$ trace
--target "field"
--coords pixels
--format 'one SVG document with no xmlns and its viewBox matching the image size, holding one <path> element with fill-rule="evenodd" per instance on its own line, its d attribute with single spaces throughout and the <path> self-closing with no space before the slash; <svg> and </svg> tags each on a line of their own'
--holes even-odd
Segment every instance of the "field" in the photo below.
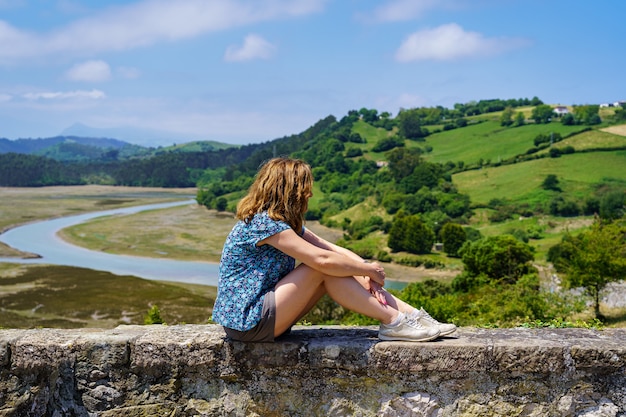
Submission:
<svg viewBox="0 0 626 417">
<path fill-rule="evenodd" d="M 474 165 L 482 161 L 496 163 L 520 154 L 524 154 L 527 150 L 534 147 L 534 138 L 540 134 L 560 133 L 563 137 L 574 132 L 582 130 L 580 126 L 565 126 L 561 124 L 531 124 L 515 128 L 502 128 L 498 122 L 486 121 L 478 124 L 434 134 L 426 138 L 425 144 L 432 146 L 433 152 L 425 155 L 426 159 L 432 162 L 444 163 L 449 161 L 456 162 L 463 161 L 466 166 Z M 417 146 L 423 146 L 418 141 Z"/>
<path fill-rule="evenodd" d="M 531 205 L 545 201 L 548 192 L 541 188 L 541 184 L 547 175 L 552 174 L 556 175 L 564 192 L 572 193 L 580 198 L 591 195 L 595 184 L 612 180 L 626 184 L 626 151 L 608 152 L 578 153 L 558 158 L 543 158 L 522 163 L 462 172 L 453 176 L 453 181 L 461 192 L 468 194 L 474 203 L 485 204 L 495 198 L 508 199 L 514 202 L 525 202 Z"/>
</svg>

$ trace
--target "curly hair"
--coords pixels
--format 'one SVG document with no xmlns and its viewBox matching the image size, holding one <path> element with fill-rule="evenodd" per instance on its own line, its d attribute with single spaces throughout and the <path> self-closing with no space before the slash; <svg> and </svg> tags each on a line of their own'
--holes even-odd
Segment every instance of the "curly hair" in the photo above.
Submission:
<svg viewBox="0 0 626 417">
<path fill-rule="evenodd" d="M 304 215 L 308 207 L 308 200 L 312 195 L 313 176 L 310 166 L 302 160 L 281 157 L 271 159 L 262 165 L 253 183 L 250 187 L 246 196 L 238 203 L 236 217 L 248 223 L 255 214 L 266 211 L 271 219 L 287 222 L 295 232 L 300 233 L 304 222 Z"/>
</svg>

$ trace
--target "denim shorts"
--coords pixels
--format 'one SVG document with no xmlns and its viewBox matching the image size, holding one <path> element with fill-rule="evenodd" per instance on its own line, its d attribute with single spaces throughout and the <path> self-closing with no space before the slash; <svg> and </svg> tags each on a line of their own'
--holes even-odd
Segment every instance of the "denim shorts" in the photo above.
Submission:
<svg viewBox="0 0 626 417">
<path fill-rule="evenodd" d="M 264 298 L 261 321 L 256 326 L 249 330 L 245 331 L 239 331 L 224 327 L 227 336 L 234 340 L 245 342 L 274 342 L 275 321 L 276 313 L 275 295 L 273 289 L 264 296 Z"/>
</svg>

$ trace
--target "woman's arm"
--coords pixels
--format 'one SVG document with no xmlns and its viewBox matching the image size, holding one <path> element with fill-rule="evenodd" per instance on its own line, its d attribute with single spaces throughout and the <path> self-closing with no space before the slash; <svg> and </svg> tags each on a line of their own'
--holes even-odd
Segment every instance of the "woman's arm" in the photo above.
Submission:
<svg viewBox="0 0 626 417">
<path fill-rule="evenodd" d="M 303 239 L 312 244 L 323 249 L 329 250 L 360 262 L 367 262 L 362 257 L 350 250 L 332 243 L 320 237 L 306 227 L 305 232 L 302 237 Z M 361 284 L 364 288 L 372 293 L 381 303 L 386 304 L 386 300 L 381 291 L 384 284 L 371 280 L 368 276 L 358 275 L 354 275 L 354 279 Z"/>
<path fill-rule="evenodd" d="M 384 285 L 385 275 L 383 267 L 377 263 L 366 263 L 357 255 L 348 250 L 321 239 L 307 229 L 303 237 L 298 236 L 291 228 L 259 241 L 258 245 L 268 244 L 314 269 L 328 275 L 340 277 L 355 276 L 365 276 L 382 286 Z"/>
<path fill-rule="evenodd" d="M 308 242 L 318 247 L 338 253 L 361 262 L 365 261 L 358 255 L 350 250 L 337 245 L 330 242 L 320 237 L 306 227 L 302 238 Z"/>
</svg>

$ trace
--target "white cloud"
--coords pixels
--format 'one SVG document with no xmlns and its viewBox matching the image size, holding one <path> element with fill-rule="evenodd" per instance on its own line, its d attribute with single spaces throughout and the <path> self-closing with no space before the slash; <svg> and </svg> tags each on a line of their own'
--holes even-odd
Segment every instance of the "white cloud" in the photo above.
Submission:
<svg viewBox="0 0 626 417">
<path fill-rule="evenodd" d="M 64 92 L 43 92 L 29 93 L 23 94 L 23 98 L 30 100 L 54 100 L 77 99 L 101 99 L 106 97 L 105 93 L 99 90 L 94 89 L 89 91 L 84 90 L 80 90 Z"/>
<path fill-rule="evenodd" d="M 159 42 L 170 42 L 194 37 L 209 33 L 247 25 L 252 23 L 297 17 L 321 11 L 328 0 L 217 0 L 213 1 L 199 0 L 145 0 L 140 2 L 122 6 L 111 7 L 92 16 L 75 21 L 48 33 L 32 33 L 18 29 L 0 20 L 0 63 L 63 54 L 83 55 L 109 51 L 117 51 L 152 45 Z"/>
<path fill-rule="evenodd" d="M 527 45 L 527 41 L 519 38 L 487 38 L 476 32 L 466 31 L 454 22 L 431 29 L 422 30 L 409 35 L 396 52 L 396 60 L 402 62 L 430 60 L 439 61 L 444 61 L 481 56 L 488 56 L 497 54 Z"/>
<path fill-rule="evenodd" d="M 227 61 L 247 61 L 255 59 L 269 59 L 275 54 L 276 47 L 258 35 L 251 34 L 245 37 L 243 46 L 229 46 L 226 51 L 224 58 Z"/>
<path fill-rule="evenodd" d="M 108 64 L 101 60 L 91 60 L 76 65 L 66 72 L 66 76 L 69 80 L 76 81 L 97 82 L 108 81 L 111 77 L 111 70 Z"/>
</svg>

